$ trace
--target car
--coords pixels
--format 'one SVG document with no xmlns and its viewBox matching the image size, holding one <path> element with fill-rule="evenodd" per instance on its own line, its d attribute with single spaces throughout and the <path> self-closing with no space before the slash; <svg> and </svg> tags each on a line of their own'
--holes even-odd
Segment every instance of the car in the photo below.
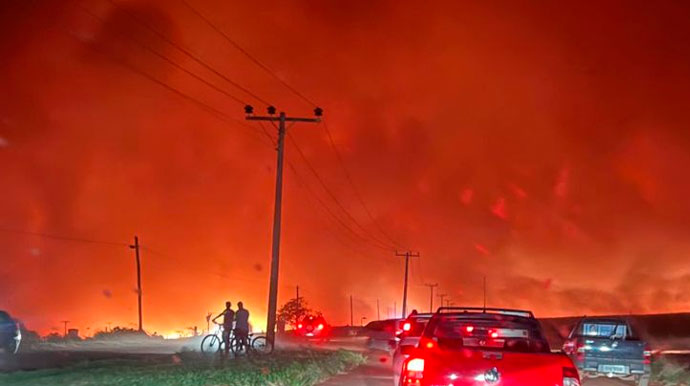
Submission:
<svg viewBox="0 0 690 386">
<path fill-rule="evenodd" d="M 328 340 L 331 332 L 330 326 L 326 322 L 324 316 L 314 315 L 307 315 L 300 320 L 297 325 L 295 331 L 296 336 L 312 340 Z"/>
<path fill-rule="evenodd" d="M 398 385 L 400 382 L 400 378 L 402 367 L 402 365 L 408 356 L 404 351 L 408 351 L 410 347 L 417 347 L 422 334 L 427 324 L 433 315 L 432 313 L 418 313 L 413 311 L 401 324 L 401 329 L 397 337 L 397 345 L 392 357 L 392 361 L 394 376 L 394 385 Z"/>
<path fill-rule="evenodd" d="M 429 320 L 416 347 L 403 350 L 409 356 L 403 363 L 399 385 L 432 386 L 520 385 L 541 386 L 580 386 L 580 381 L 577 369 L 570 358 L 562 353 L 552 353 L 544 335 L 540 324 L 531 311 L 491 308 L 455 307 L 441 307 Z"/>
<path fill-rule="evenodd" d="M 640 386 L 648 386 L 651 368 L 651 350 L 636 334 L 625 318 L 593 317 L 584 317 L 578 321 L 570 333 L 563 346 L 563 352 L 570 356 L 584 378 L 607 377 L 633 381 Z"/>
<path fill-rule="evenodd" d="M 370 322 L 364 326 L 363 331 L 359 334 L 367 337 L 367 348 L 370 350 L 384 351 L 391 353 L 395 348 L 397 344 L 396 337 L 401 331 L 401 325 L 405 319 L 387 319 L 385 320 L 379 320 Z"/>
<path fill-rule="evenodd" d="M 19 324 L 12 318 L 10 316 L 8 312 L 0 310 L 0 351 L 1 351 L 7 354 L 16 354 L 19 349 L 21 341 L 21 332 Z"/>
</svg>

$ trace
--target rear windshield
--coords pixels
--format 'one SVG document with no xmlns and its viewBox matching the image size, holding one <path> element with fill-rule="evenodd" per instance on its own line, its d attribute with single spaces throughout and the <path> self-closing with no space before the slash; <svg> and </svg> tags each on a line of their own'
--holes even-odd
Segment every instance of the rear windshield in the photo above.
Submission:
<svg viewBox="0 0 690 386">
<path fill-rule="evenodd" d="M 512 321 L 467 319 L 442 317 L 430 324 L 426 336 L 430 337 L 438 343 L 439 348 L 452 350 L 459 349 L 474 349 L 528 353 L 545 352 L 551 351 L 538 326 L 535 322 L 527 322 L 523 323 Z"/>
<path fill-rule="evenodd" d="M 416 337 L 421 336 L 424 331 L 425 328 L 429 321 L 429 318 L 413 318 L 408 321 L 412 324 L 410 330 L 407 334 L 407 336 Z"/>
<path fill-rule="evenodd" d="M 610 338 L 620 338 L 631 337 L 631 332 L 624 322 L 590 322 L 586 321 L 581 324 L 577 332 L 579 336 Z"/>
</svg>

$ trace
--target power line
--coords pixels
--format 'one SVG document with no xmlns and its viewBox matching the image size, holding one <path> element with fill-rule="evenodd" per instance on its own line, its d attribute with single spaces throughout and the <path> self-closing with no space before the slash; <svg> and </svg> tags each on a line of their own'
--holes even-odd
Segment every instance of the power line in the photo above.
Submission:
<svg viewBox="0 0 690 386">
<path fill-rule="evenodd" d="M 281 78 L 272 70 L 266 65 L 251 54 L 241 46 L 207 18 L 200 12 L 189 4 L 186 0 L 181 1 L 196 15 L 215 31 L 219 34 L 229 43 L 243 54 L 259 67 L 265 71 L 294 94 L 309 104 L 315 107 L 316 104 Z"/>
<path fill-rule="evenodd" d="M 302 178 L 292 163 L 288 162 L 288 165 L 295 176 L 298 183 L 301 186 L 311 195 L 322 208 L 335 222 L 346 230 L 352 235 L 364 242 L 377 248 L 381 248 L 378 244 L 371 244 L 370 240 L 364 237 L 354 230 L 335 213 L 328 206 L 309 186 Z M 350 249 L 354 252 L 368 258 L 364 253 L 351 246 L 345 244 L 343 241 L 336 237 L 336 239 L 344 246 Z"/>
<path fill-rule="evenodd" d="M 157 29 L 151 26 L 129 11 L 123 8 L 114 1 L 112 0 L 107 0 L 112 6 L 128 15 L 131 18 L 139 24 L 153 33 L 172 46 L 182 52 L 196 62 L 234 86 L 262 103 L 266 105 L 271 105 L 271 104 L 248 89 L 242 86 L 211 66 L 204 62 L 200 57 L 184 47 L 176 43 L 171 39 Z"/>
<path fill-rule="evenodd" d="M 380 233 L 394 245 L 397 247 L 404 248 L 403 246 L 390 236 L 383 228 L 378 221 L 372 214 L 369 208 L 366 204 L 345 164 L 345 163 L 333 139 L 331 132 L 328 127 L 324 118 L 323 126 L 329 140 L 330 145 L 333 150 L 340 165 L 346 177 L 346 179 L 354 192 L 357 199 L 367 215 Z"/>
<path fill-rule="evenodd" d="M 34 236 L 58 240 L 76 242 L 107 245 L 116 246 L 122 246 L 126 247 L 130 244 L 125 243 L 97 240 L 82 238 L 65 236 L 29 231 L 14 229 L 0 228 L 0 232 L 9 233 L 29 235 Z"/>
<path fill-rule="evenodd" d="M 288 132 L 288 137 L 300 156 L 319 183 L 326 192 L 347 217 L 351 221 L 367 236 L 368 232 L 348 211 L 328 187 L 313 166 L 309 161 L 299 146 L 290 134 Z M 395 251 L 395 247 L 387 244 L 387 243 L 369 234 L 369 238 L 380 248 L 389 251 Z"/>
<path fill-rule="evenodd" d="M 146 45 L 129 35 L 122 33 L 120 35 L 133 42 L 142 48 L 155 55 L 166 62 L 191 76 L 195 79 L 199 81 L 228 97 L 240 104 L 245 105 L 247 104 L 247 102 L 233 95 L 208 81 L 200 76 L 185 68 L 168 57 L 160 53 L 149 46 Z M 83 6 L 79 5 L 80 8 L 85 12 L 104 23 L 107 22 L 100 16 L 95 14 Z"/>
<path fill-rule="evenodd" d="M 165 82 L 164 82 L 124 61 L 114 61 L 114 62 L 131 71 L 161 86 L 183 98 L 195 104 L 202 109 L 215 115 L 218 119 L 228 123 L 234 123 L 248 130 L 253 133 L 258 133 L 256 128 L 246 124 L 242 121 L 232 118 L 219 110 L 187 94 Z M 101 55 L 108 56 L 105 52 L 96 48 L 93 44 L 89 44 L 88 47 L 101 54 Z M 81 43 L 86 45 L 82 40 L 76 37 L 70 32 L 69 35 Z M 262 139 L 261 143 L 265 143 Z"/>
</svg>

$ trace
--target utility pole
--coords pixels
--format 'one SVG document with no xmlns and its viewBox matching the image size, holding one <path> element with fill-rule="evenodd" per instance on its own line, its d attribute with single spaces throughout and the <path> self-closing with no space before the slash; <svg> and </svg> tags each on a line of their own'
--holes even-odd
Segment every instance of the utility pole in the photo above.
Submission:
<svg viewBox="0 0 690 386">
<path fill-rule="evenodd" d="M 380 320 L 380 305 L 378 297 L 376 302 L 377 306 L 377 320 Z"/>
<path fill-rule="evenodd" d="M 397 302 L 394 301 L 393 314 L 394 319 L 397 314 Z"/>
<path fill-rule="evenodd" d="M 483 301 L 484 305 L 483 306 L 485 312 L 486 310 L 486 276 L 484 276 L 483 279 Z"/>
<path fill-rule="evenodd" d="M 420 256 L 419 252 L 415 252 L 407 251 L 404 253 L 400 253 L 396 251 L 396 256 L 405 256 L 405 267 L 404 286 L 403 293 L 402 314 L 402 318 L 406 318 L 407 306 L 407 295 L 408 283 L 409 261 L 409 257 L 418 257 Z"/>
<path fill-rule="evenodd" d="M 354 296 L 350 295 L 350 326 L 354 326 L 353 321 L 353 297 Z"/>
<path fill-rule="evenodd" d="M 136 261 L 137 279 L 137 284 L 138 306 L 138 329 L 140 332 L 143 331 L 142 315 L 142 291 L 141 280 L 140 257 L 140 246 L 139 241 L 137 236 L 135 234 L 134 240 L 134 244 L 129 247 L 135 250 Z"/>
<path fill-rule="evenodd" d="M 272 251 L 268 305 L 267 326 L 267 339 L 273 346 L 275 341 L 275 335 L 278 289 L 280 240 L 281 222 L 283 172 L 284 146 L 286 131 L 286 122 L 305 122 L 316 123 L 320 122 L 323 110 L 317 107 L 314 111 L 316 118 L 287 117 L 284 112 L 280 112 L 278 116 L 275 116 L 276 108 L 270 105 L 267 110 L 268 116 L 253 116 L 253 106 L 245 106 L 246 119 L 257 121 L 268 121 L 274 124 L 278 122 L 277 160 L 276 181 L 275 200 L 272 239 Z"/>
<path fill-rule="evenodd" d="M 66 320 L 64 320 L 60 322 L 64 324 L 64 332 L 63 337 L 66 337 L 67 335 L 67 326 L 69 322 L 70 324 L 70 321 Z"/>
<path fill-rule="evenodd" d="M 443 307 L 444 305 L 444 298 L 448 295 L 446 294 L 440 294 L 436 295 L 440 298 L 440 306 Z"/>
<path fill-rule="evenodd" d="M 299 292 L 299 285 L 297 285 L 296 288 L 296 298 L 299 305 L 299 297 L 300 299 Z"/>
<path fill-rule="evenodd" d="M 429 287 L 430 291 L 430 305 L 429 312 L 432 313 L 433 311 L 433 301 L 434 293 L 433 295 L 434 289 L 434 288 L 438 286 L 438 283 L 433 283 L 435 284 L 423 284 L 428 287 Z"/>
</svg>

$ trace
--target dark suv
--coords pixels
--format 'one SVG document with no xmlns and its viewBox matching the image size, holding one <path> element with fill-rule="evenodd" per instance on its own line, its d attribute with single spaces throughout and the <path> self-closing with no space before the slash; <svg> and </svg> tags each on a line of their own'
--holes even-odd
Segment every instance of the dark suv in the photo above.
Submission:
<svg viewBox="0 0 690 386">
<path fill-rule="evenodd" d="M 0 351 L 9 354 L 14 354 L 18 351 L 21 339 L 20 329 L 18 323 L 13 319 L 10 316 L 7 312 L 0 310 Z"/>
</svg>

